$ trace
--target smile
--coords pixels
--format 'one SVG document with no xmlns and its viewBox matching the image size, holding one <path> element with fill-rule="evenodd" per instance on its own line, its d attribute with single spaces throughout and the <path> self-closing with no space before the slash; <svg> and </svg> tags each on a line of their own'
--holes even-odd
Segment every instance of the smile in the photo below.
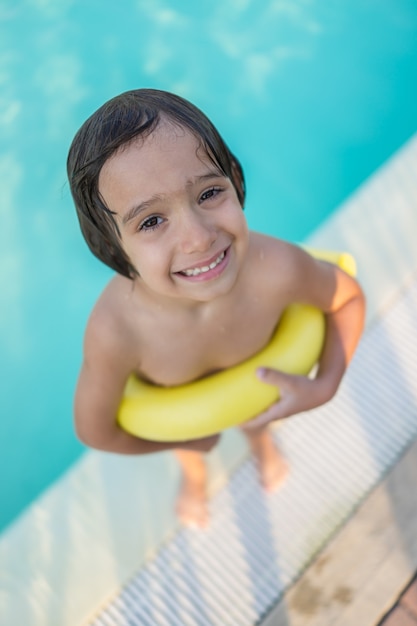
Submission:
<svg viewBox="0 0 417 626">
<path fill-rule="evenodd" d="M 221 263 L 225 256 L 225 251 L 223 251 L 213 262 L 208 265 L 200 267 L 188 269 L 180 272 L 178 272 L 186 276 L 197 276 L 203 273 L 209 272 L 209 271 L 214 269 L 218 265 Z"/>
</svg>

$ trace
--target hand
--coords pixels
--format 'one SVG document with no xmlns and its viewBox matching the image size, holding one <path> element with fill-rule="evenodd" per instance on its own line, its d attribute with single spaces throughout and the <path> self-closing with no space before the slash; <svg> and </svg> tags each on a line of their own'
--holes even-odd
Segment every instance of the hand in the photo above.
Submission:
<svg viewBox="0 0 417 626">
<path fill-rule="evenodd" d="M 309 378 L 305 376 L 293 375 L 287 374 L 283 372 L 268 368 L 260 368 L 257 372 L 258 377 L 264 382 L 278 387 L 280 394 L 280 399 L 266 410 L 262 413 L 241 425 L 244 430 L 251 430 L 264 426 L 270 422 L 286 418 L 293 415 L 309 410 L 319 405 L 325 401 L 320 392 L 320 384 L 318 380 Z"/>
<path fill-rule="evenodd" d="M 209 452 L 218 442 L 220 438 L 220 434 L 217 434 L 203 438 L 192 440 L 187 441 L 179 443 L 177 447 L 182 449 L 203 452 Z"/>
</svg>

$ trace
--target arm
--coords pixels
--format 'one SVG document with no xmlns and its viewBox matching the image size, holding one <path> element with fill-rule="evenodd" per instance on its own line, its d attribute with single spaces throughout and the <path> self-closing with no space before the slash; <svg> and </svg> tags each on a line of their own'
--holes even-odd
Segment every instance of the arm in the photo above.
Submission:
<svg viewBox="0 0 417 626">
<path fill-rule="evenodd" d="M 217 443 L 219 435 L 193 441 L 169 443 L 149 441 L 135 437 L 122 430 L 117 422 L 117 413 L 119 404 L 122 397 L 126 381 L 133 367 L 130 362 L 128 342 L 120 341 L 120 333 L 112 333 L 109 329 L 108 319 L 100 319 L 100 315 L 93 315 L 87 327 L 84 345 L 84 359 L 78 381 L 75 395 L 74 412 L 75 427 L 78 438 L 87 446 L 104 451 L 130 455 L 151 453 L 176 448 L 189 450 L 208 451 Z"/>
<path fill-rule="evenodd" d="M 284 418 L 316 407 L 330 400 L 336 392 L 358 343 L 363 330 L 365 310 L 365 299 L 358 282 L 333 265 L 315 260 L 303 251 L 290 247 L 289 257 L 285 262 L 285 267 L 290 278 L 287 287 L 288 302 L 301 302 L 313 305 L 324 311 L 326 320 L 326 336 L 316 376 L 312 379 L 306 377 L 289 375 L 272 369 L 262 368 L 258 371 L 259 378 L 265 383 L 275 385 L 280 389 L 280 400 L 265 412 L 245 425 L 248 429 L 261 426 L 271 421 Z"/>
</svg>

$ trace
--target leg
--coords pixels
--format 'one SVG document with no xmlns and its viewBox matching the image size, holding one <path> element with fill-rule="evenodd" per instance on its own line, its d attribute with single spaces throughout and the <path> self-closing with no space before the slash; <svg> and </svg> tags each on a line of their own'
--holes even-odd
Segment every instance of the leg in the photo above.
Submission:
<svg viewBox="0 0 417 626">
<path fill-rule="evenodd" d="M 206 467 L 203 454 L 195 451 L 176 449 L 174 452 L 181 466 L 183 475 L 182 482 L 178 496 L 176 506 L 176 511 L 181 522 L 188 526 L 201 527 L 205 527 L 208 522 L 207 497 L 207 476 Z"/>
<path fill-rule="evenodd" d="M 261 483 L 266 491 L 271 492 L 275 491 L 282 483 L 288 474 L 288 467 L 286 462 L 280 453 L 275 443 L 271 431 L 267 425 L 254 430 L 243 431 L 247 438 L 252 452 L 258 465 Z"/>
</svg>

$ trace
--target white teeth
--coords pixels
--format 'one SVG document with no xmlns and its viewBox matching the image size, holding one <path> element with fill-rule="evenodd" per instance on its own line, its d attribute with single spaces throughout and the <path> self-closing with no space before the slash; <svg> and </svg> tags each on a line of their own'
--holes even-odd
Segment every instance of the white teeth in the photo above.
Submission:
<svg viewBox="0 0 417 626">
<path fill-rule="evenodd" d="M 225 252 L 222 252 L 216 260 L 209 265 L 198 268 L 189 269 L 181 272 L 187 276 L 196 276 L 202 273 L 208 272 L 210 270 L 215 268 L 223 259 L 225 255 Z"/>
</svg>

